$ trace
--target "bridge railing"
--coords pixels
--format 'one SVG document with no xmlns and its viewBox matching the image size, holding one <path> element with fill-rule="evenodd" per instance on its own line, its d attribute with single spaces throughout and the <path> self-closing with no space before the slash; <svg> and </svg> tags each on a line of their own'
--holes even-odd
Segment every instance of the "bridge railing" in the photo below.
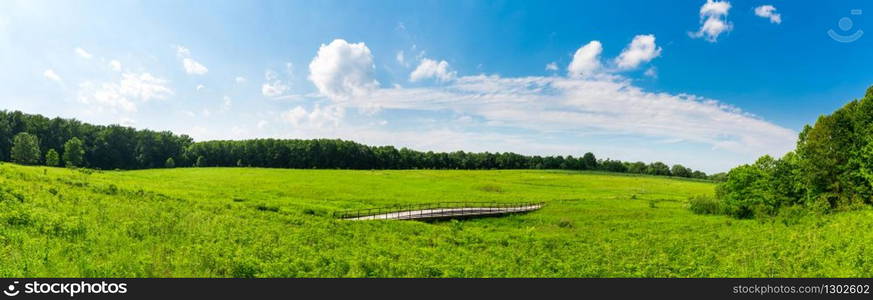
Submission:
<svg viewBox="0 0 873 300">
<path fill-rule="evenodd" d="M 520 209 L 524 208 L 544 205 L 544 202 L 436 202 L 432 203 L 406 204 L 380 207 L 339 211 L 332 213 L 334 217 L 342 219 L 350 219 L 366 217 L 373 217 L 373 219 L 391 219 L 406 218 L 410 219 L 423 218 L 430 216 L 447 217 L 480 214 L 492 214 L 513 212 L 512 209 Z"/>
</svg>

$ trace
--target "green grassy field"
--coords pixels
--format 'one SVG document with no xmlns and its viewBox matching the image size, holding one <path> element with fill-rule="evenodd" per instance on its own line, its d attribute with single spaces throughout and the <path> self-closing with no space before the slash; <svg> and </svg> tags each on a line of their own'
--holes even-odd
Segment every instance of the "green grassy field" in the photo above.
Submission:
<svg viewBox="0 0 873 300">
<path fill-rule="evenodd" d="M 0 169 L 0 277 L 772 277 L 842 277 L 873 277 L 873 210 L 861 210 L 822 216 L 744 220 L 692 214 L 687 208 L 688 196 L 714 193 L 713 183 L 655 177 L 560 171 L 370 171 L 323 170 L 237 169 L 214 168 L 92 172 L 1 164 Z M 342 221 L 331 218 L 330 213 L 344 209 L 444 201 L 545 201 L 548 205 L 537 212 L 503 217 L 427 223 L 412 221 Z"/>
</svg>

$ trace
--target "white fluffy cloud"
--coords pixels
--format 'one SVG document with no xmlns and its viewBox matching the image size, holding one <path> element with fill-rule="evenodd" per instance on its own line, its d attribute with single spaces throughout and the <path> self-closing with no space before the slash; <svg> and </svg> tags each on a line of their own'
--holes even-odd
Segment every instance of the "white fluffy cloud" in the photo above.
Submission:
<svg viewBox="0 0 873 300">
<path fill-rule="evenodd" d="M 430 78 L 434 78 L 441 82 L 449 81 L 456 76 L 456 71 L 450 71 L 449 63 L 444 60 L 438 62 L 432 59 L 424 58 L 412 73 L 410 73 L 409 81 L 415 82 Z"/>
<path fill-rule="evenodd" d="M 595 40 L 579 48 L 575 53 L 571 62 L 567 68 L 569 77 L 581 77 L 591 75 L 600 69 L 601 65 L 600 60 L 600 55 L 603 49 L 601 43 Z"/>
<path fill-rule="evenodd" d="M 77 55 L 85 59 L 90 59 L 93 57 L 92 54 L 91 54 L 82 48 L 75 48 L 74 50 Z"/>
<path fill-rule="evenodd" d="M 311 111 L 307 111 L 304 107 L 298 106 L 283 113 L 281 116 L 283 120 L 291 124 L 295 127 L 312 128 L 321 128 L 330 127 L 334 128 L 338 127 L 345 114 L 345 110 L 343 107 L 334 105 L 322 108 L 317 104 Z"/>
<path fill-rule="evenodd" d="M 757 16 L 764 18 L 768 18 L 771 23 L 781 24 L 781 14 L 776 12 L 776 8 L 772 5 L 761 5 L 763 6 L 756 7 L 754 11 Z"/>
<path fill-rule="evenodd" d="M 241 84 L 246 82 L 247 81 L 245 77 L 240 76 L 236 76 L 238 77 L 235 77 L 235 81 L 237 84 Z"/>
<path fill-rule="evenodd" d="M 710 42 L 716 42 L 720 34 L 731 31 L 734 26 L 727 20 L 727 16 L 732 5 L 727 1 L 720 1 L 708 0 L 700 9 L 699 13 L 701 26 L 698 31 L 689 33 L 690 36 L 694 38 L 703 38 Z"/>
<path fill-rule="evenodd" d="M 337 39 L 328 44 L 322 44 L 315 57 L 309 65 L 309 78 L 321 94 L 332 99 L 347 99 L 354 96 L 365 94 L 378 87 L 378 82 L 374 79 L 375 67 L 370 49 L 363 43 L 349 43 L 341 39 Z"/>
<path fill-rule="evenodd" d="M 48 79 L 50 80 L 59 82 L 62 81 L 61 77 L 57 74 L 56 74 L 54 70 L 50 69 L 48 69 L 43 72 L 43 76 Z"/>
<path fill-rule="evenodd" d="M 190 75 L 202 75 L 208 73 L 208 68 L 203 65 L 192 58 L 190 50 L 182 46 L 177 46 L 177 55 L 182 61 L 183 67 L 186 73 Z"/>
<path fill-rule="evenodd" d="M 657 57 L 660 56 L 662 49 L 656 45 L 654 35 L 648 34 L 650 35 L 638 35 L 634 37 L 632 41 L 621 53 L 615 60 L 616 65 L 621 69 L 632 69 L 637 68 L 640 64 L 648 62 Z"/>
<path fill-rule="evenodd" d="M 117 60 L 111 60 L 109 63 L 110 68 L 114 71 L 119 72 L 122 70 L 122 67 L 121 63 Z"/>
<path fill-rule="evenodd" d="M 620 78 L 527 77 L 507 78 L 480 75 L 459 77 L 450 85 L 442 87 L 392 89 L 380 89 L 358 103 L 369 103 L 378 105 L 384 109 L 410 109 L 436 111 L 450 111 L 479 118 L 491 126 L 516 128 L 518 132 L 534 132 L 538 135 L 584 135 L 588 134 L 658 138 L 708 145 L 714 149 L 747 155 L 751 157 L 763 154 L 781 155 L 794 145 L 796 133 L 711 99 L 683 94 L 651 93 L 634 86 L 629 80 Z"/>
<path fill-rule="evenodd" d="M 276 72 L 268 69 L 265 73 L 265 78 L 266 82 L 262 86 L 261 90 L 263 95 L 269 97 L 278 97 L 282 95 L 289 90 L 289 86 L 282 81 L 279 76 Z M 239 79 L 237 82 L 240 83 Z"/>
<path fill-rule="evenodd" d="M 87 81 L 80 84 L 78 100 L 83 103 L 96 105 L 116 110 L 132 112 L 137 110 L 136 102 L 145 102 L 155 99 L 164 99 L 168 96 L 173 95 L 173 91 L 167 85 L 167 81 L 147 73 L 124 73 L 118 82 L 106 82 L 99 84 L 93 82 Z"/>
<path fill-rule="evenodd" d="M 183 65 L 185 70 L 187 74 L 198 75 L 202 75 L 207 73 L 208 69 L 204 66 L 198 62 L 190 58 L 184 58 L 183 61 Z"/>
</svg>

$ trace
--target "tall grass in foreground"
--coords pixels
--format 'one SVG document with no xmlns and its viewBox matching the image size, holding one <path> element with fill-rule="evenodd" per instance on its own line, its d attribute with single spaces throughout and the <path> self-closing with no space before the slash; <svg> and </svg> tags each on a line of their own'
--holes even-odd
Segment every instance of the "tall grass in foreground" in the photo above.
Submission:
<svg viewBox="0 0 873 300">
<path fill-rule="evenodd" d="M 584 277 L 761 277 L 780 276 L 873 277 L 873 211 L 865 209 L 836 214 L 748 220 L 738 220 L 722 215 L 697 215 L 689 210 L 691 195 L 713 195 L 713 184 L 646 176 L 614 176 L 610 174 L 560 171 L 368 171 L 225 168 L 174 169 L 115 172 L 1 165 L 0 177 L 0 277 Z M 506 217 L 429 223 L 410 221 L 349 222 L 334 219 L 329 215 L 337 210 L 444 201 L 545 201 L 548 205 L 539 211 Z"/>
</svg>

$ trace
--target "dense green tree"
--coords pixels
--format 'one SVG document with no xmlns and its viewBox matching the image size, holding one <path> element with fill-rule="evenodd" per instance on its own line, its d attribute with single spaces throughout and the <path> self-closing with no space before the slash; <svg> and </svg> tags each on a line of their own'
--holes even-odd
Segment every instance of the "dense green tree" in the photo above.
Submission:
<svg viewBox="0 0 873 300">
<path fill-rule="evenodd" d="M 175 168 L 176 166 L 175 160 L 171 157 L 166 159 L 164 166 L 166 168 Z"/>
<path fill-rule="evenodd" d="M 207 161 L 205 157 L 203 156 L 198 156 L 195 165 L 195 167 L 207 167 Z"/>
<path fill-rule="evenodd" d="M 14 112 L 0 111 L 0 160 L 9 158 L 13 142 L 11 137 L 22 132 L 38 136 L 39 149 L 63 149 L 62 160 L 67 166 L 101 169 L 138 169 L 174 166 L 181 167 L 197 166 L 294 168 L 347 169 L 541 169 L 596 170 L 644 173 L 649 166 L 641 162 L 631 164 L 609 159 L 599 160 L 590 152 L 581 157 L 565 156 L 527 156 L 509 152 L 492 152 L 472 153 L 458 151 L 449 153 L 439 152 L 422 152 L 405 148 L 397 149 L 391 146 L 369 146 L 349 141 L 325 139 L 305 140 L 258 139 L 239 141 L 216 141 L 194 142 L 189 136 L 148 130 L 138 130 L 118 125 L 98 126 L 67 119 L 45 117 Z M 669 174 L 669 167 L 664 173 L 659 164 L 656 173 L 662 175 Z"/>
<path fill-rule="evenodd" d="M 598 168 L 597 160 L 593 153 L 589 152 L 588 152 L 583 155 L 583 156 L 580 161 L 582 168 L 580 169 L 589 170 L 594 170 Z"/>
<path fill-rule="evenodd" d="M 671 175 L 670 171 L 670 167 L 665 164 L 661 162 L 655 162 L 649 165 L 648 165 L 646 170 L 646 174 L 652 175 L 669 176 Z"/>
<path fill-rule="evenodd" d="M 47 166 L 56 167 L 60 165 L 60 157 L 58 153 L 53 149 L 49 149 L 46 154 L 45 157 L 45 163 Z"/>
<path fill-rule="evenodd" d="M 851 101 L 831 114 L 820 116 L 812 126 L 806 125 L 800 133 L 795 151 L 789 152 L 779 159 L 774 159 L 768 156 L 761 157 L 753 166 L 745 165 L 732 169 L 718 189 L 722 202 L 733 204 L 735 215 L 746 215 L 738 212 L 744 210 L 751 215 L 757 215 L 761 212 L 772 213 L 784 206 L 801 206 L 819 209 L 842 209 L 873 202 L 873 86 L 862 99 Z"/>
<path fill-rule="evenodd" d="M 674 164 L 676 165 L 673 165 L 670 172 L 671 172 L 672 176 L 683 177 L 691 177 L 692 171 L 689 169 L 679 164 Z"/>
<path fill-rule="evenodd" d="M 38 138 L 34 135 L 24 132 L 22 132 L 15 135 L 13 139 L 13 145 L 11 151 L 11 158 L 13 162 L 26 165 L 34 165 L 39 163 L 41 155 Z"/>
<path fill-rule="evenodd" d="M 644 174 L 647 172 L 647 166 L 644 162 L 638 161 L 639 162 L 630 163 L 627 168 L 629 173 Z"/>
<path fill-rule="evenodd" d="M 772 157 L 766 155 L 758 159 L 755 164 L 737 167 L 728 172 L 726 181 L 718 186 L 717 191 L 717 196 L 724 201 L 726 211 L 733 216 L 740 218 L 745 218 L 773 214 L 779 206 L 779 204 L 773 192 L 772 178 L 776 163 Z"/>
<path fill-rule="evenodd" d="M 627 172 L 628 168 L 625 164 L 620 161 L 616 160 L 611 160 L 607 159 L 598 163 L 600 169 L 604 171 L 615 172 Z"/>
<path fill-rule="evenodd" d="M 63 161 L 66 167 L 80 167 L 84 166 L 84 156 L 85 152 L 84 147 L 82 141 L 75 137 L 73 137 L 67 141 L 64 145 Z"/>
<path fill-rule="evenodd" d="M 694 170 L 691 175 L 692 178 L 701 179 L 708 179 L 708 177 L 706 173 L 705 172 Z"/>
</svg>

